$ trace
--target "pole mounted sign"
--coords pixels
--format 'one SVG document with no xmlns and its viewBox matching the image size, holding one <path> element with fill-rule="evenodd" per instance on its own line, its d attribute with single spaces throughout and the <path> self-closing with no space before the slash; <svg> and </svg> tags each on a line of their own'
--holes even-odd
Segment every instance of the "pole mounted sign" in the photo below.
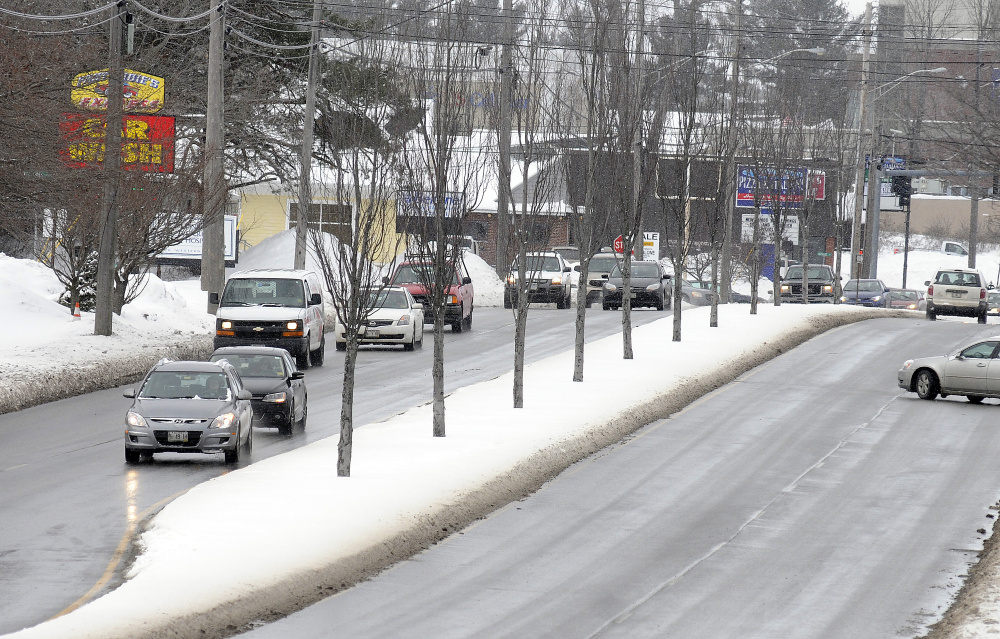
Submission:
<svg viewBox="0 0 1000 639">
<path fill-rule="evenodd" d="M 175 122 L 173 117 L 161 116 L 127 115 L 123 117 L 121 159 L 122 169 L 149 172 L 174 173 Z M 66 144 L 61 153 L 66 164 L 73 168 L 98 167 L 103 164 L 105 151 L 106 116 L 75 113 L 64 113 L 59 126 Z"/>
<path fill-rule="evenodd" d="M 165 82 L 163 78 L 125 68 L 122 91 L 124 113 L 156 113 L 164 107 Z M 71 100 L 77 108 L 90 111 L 106 111 L 110 82 L 108 69 L 103 69 L 81 73 L 75 76 L 71 83 Z"/>
<path fill-rule="evenodd" d="M 613 242 L 612 247 L 615 253 L 624 253 L 624 240 L 622 235 L 619 235 Z"/>
</svg>

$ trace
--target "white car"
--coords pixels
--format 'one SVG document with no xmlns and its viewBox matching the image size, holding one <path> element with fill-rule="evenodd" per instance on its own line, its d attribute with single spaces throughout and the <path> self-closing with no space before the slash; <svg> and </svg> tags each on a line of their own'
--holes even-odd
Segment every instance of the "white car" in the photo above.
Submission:
<svg viewBox="0 0 1000 639">
<path fill-rule="evenodd" d="M 384 345 L 401 344 L 404 350 L 411 351 L 416 347 L 422 345 L 424 326 L 424 313 L 422 304 L 416 302 L 409 291 L 402 287 L 388 287 L 379 292 L 374 308 L 361 328 L 362 332 L 359 336 L 359 344 L 380 344 Z M 336 350 L 346 350 L 346 328 L 338 319 L 335 331 Z"/>
</svg>

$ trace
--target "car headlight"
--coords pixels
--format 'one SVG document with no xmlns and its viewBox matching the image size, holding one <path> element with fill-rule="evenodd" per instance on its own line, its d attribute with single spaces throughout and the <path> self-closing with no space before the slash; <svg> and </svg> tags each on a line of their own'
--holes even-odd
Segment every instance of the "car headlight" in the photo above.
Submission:
<svg viewBox="0 0 1000 639">
<path fill-rule="evenodd" d="M 512 275 L 507 277 L 507 283 L 512 285 L 516 284 L 517 280 L 515 276 Z"/>
<path fill-rule="evenodd" d="M 562 281 L 561 277 L 555 277 L 551 279 L 551 284 L 556 285 L 561 285 Z"/>
<path fill-rule="evenodd" d="M 445 303 L 448 304 L 454 305 L 459 303 L 458 297 L 455 295 L 446 295 L 445 298 Z"/>
<path fill-rule="evenodd" d="M 824 285 L 823 288 L 823 292 L 826 293 L 832 293 L 833 289 L 832 285 Z"/>
<path fill-rule="evenodd" d="M 408 314 L 402 316 L 397 320 L 396 325 L 399 326 L 405 326 L 410 324 L 410 317 Z"/>
<path fill-rule="evenodd" d="M 787 293 L 790 291 L 790 287 L 787 285 L 782 284 L 784 285 L 781 285 L 780 291 L 782 294 Z"/>
<path fill-rule="evenodd" d="M 658 290 L 660 286 L 658 283 L 654 283 L 647 286 L 646 289 L 648 291 L 653 291 Z"/>
<path fill-rule="evenodd" d="M 144 428 L 148 427 L 148 426 L 144 418 L 138 413 L 133 411 L 129 411 L 126 416 L 126 421 L 127 425 L 134 427 L 139 427 Z"/>
<path fill-rule="evenodd" d="M 873 296 L 875 297 L 871 298 L 873 302 L 877 302 L 881 301 L 882 297 L 880 296 Z"/>
<path fill-rule="evenodd" d="M 692 291 L 691 293 L 691 297 L 697 298 L 701 298 L 705 296 L 704 295 L 703 293 L 699 291 Z"/>
<path fill-rule="evenodd" d="M 220 324 L 220 328 L 224 330 L 232 330 L 233 325 L 231 320 L 222 320 Z"/>
<path fill-rule="evenodd" d="M 236 414 L 230 412 L 217 416 L 214 420 L 210 427 L 212 429 L 227 429 L 231 427 L 236 418 Z"/>
<path fill-rule="evenodd" d="M 265 395 L 263 399 L 264 402 L 273 403 L 285 403 L 287 396 L 287 392 L 278 392 Z"/>
<path fill-rule="evenodd" d="M 903 363 L 902 368 L 904 370 L 908 369 L 914 364 L 913 360 L 907 360 Z"/>
<path fill-rule="evenodd" d="M 617 286 L 609 282 L 608 282 L 604 284 L 604 289 L 612 292 L 617 290 Z"/>
<path fill-rule="evenodd" d="M 909 304 L 907 308 L 911 310 L 916 310 L 917 308 L 917 304 Z"/>
<path fill-rule="evenodd" d="M 840 299 L 841 302 L 847 302 L 848 300 L 849 299 L 845 296 L 841 296 Z"/>
</svg>

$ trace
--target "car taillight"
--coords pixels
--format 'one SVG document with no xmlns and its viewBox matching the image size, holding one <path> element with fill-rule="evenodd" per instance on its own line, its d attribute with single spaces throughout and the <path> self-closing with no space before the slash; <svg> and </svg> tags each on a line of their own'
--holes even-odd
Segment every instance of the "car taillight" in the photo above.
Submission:
<svg viewBox="0 0 1000 639">
<path fill-rule="evenodd" d="M 980 294 L 980 298 L 981 300 L 986 298 L 986 291 L 985 289 L 981 289 Z"/>
<path fill-rule="evenodd" d="M 928 287 L 928 292 L 926 293 L 930 296 L 933 296 L 933 285 L 932 285 Z"/>
</svg>

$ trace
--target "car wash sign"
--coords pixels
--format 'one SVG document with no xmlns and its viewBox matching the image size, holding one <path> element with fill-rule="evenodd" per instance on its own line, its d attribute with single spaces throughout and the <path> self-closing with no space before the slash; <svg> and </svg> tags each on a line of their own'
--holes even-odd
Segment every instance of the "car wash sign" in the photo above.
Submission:
<svg viewBox="0 0 1000 639">
<path fill-rule="evenodd" d="M 123 111 L 127 113 L 138 113 L 149 114 L 159 112 L 164 106 L 165 83 L 163 78 L 125 68 L 121 81 L 122 85 Z M 81 73 L 75 76 L 71 83 L 71 99 L 74 105 L 81 110 L 102 112 L 107 110 L 109 89 L 113 83 L 110 79 L 108 69 L 104 69 Z"/>
<path fill-rule="evenodd" d="M 806 198 L 809 172 L 806 168 L 785 169 L 781 171 L 771 167 L 764 168 L 759 171 L 754 167 L 738 166 L 736 206 L 740 208 L 754 208 L 759 204 L 761 212 L 769 214 L 778 206 L 782 209 L 802 209 Z"/>
<path fill-rule="evenodd" d="M 125 115 L 122 124 L 121 165 L 123 169 L 147 172 L 174 173 L 175 124 L 174 117 L 138 115 Z M 75 113 L 64 113 L 59 125 L 64 142 L 61 154 L 65 163 L 72 168 L 99 167 L 103 165 L 105 150 L 106 116 Z"/>
</svg>

